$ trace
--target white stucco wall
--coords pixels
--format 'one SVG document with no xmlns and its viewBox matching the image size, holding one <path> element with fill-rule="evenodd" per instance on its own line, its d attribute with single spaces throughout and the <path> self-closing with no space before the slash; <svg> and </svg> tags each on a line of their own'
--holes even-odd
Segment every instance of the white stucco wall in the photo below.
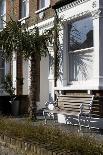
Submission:
<svg viewBox="0 0 103 155">
<path fill-rule="evenodd" d="M 29 91 L 29 80 L 30 82 L 29 73 L 29 61 L 27 61 L 23 60 L 23 95 L 28 95 Z"/>
<path fill-rule="evenodd" d="M 42 57 L 40 63 L 40 102 L 37 102 L 38 109 L 40 109 L 44 107 L 45 103 L 45 102 L 49 100 L 49 87 L 48 76 L 48 72 L 49 60 L 48 56 L 46 57 Z"/>
<path fill-rule="evenodd" d="M 61 47 L 64 47 L 61 50 L 61 55 L 63 52 L 63 57 L 61 66 L 63 66 L 62 72 L 61 75 L 62 75 L 60 79 L 61 79 L 61 83 L 59 79 L 57 85 L 58 86 L 54 89 L 57 90 L 96 90 L 103 89 L 103 71 L 102 69 L 103 63 L 102 59 L 103 55 L 103 46 L 102 42 L 103 34 L 102 32 L 103 28 L 102 8 L 103 4 L 102 0 L 78 0 L 76 1 L 71 3 L 58 9 L 57 9 L 59 17 L 61 18 L 64 25 L 63 29 L 63 36 L 60 35 L 60 41 Z M 93 40 L 94 44 L 93 55 L 93 64 L 92 68 L 93 72 L 90 79 L 89 79 L 82 81 L 74 81 L 73 83 L 69 84 L 68 83 L 68 77 L 69 71 L 67 65 L 68 67 L 68 58 L 67 54 L 68 50 L 67 43 L 67 38 L 66 34 L 68 33 L 66 30 L 66 26 L 65 24 L 73 20 L 81 19 L 89 16 L 91 16 L 93 20 Z M 88 65 L 89 67 L 89 64 Z"/>
</svg>

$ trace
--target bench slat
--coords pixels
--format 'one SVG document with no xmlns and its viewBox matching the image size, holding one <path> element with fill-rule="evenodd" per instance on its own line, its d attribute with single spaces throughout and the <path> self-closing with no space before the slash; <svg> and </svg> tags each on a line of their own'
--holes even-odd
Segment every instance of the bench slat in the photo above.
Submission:
<svg viewBox="0 0 103 155">
<path fill-rule="evenodd" d="M 92 99 L 86 99 L 88 98 L 84 99 L 79 98 L 81 99 L 75 98 L 76 99 L 72 98 L 73 99 L 69 98 L 65 99 L 66 98 L 60 98 L 59 97 L 58 102 L 63 101 L 68 101 L 81 102 L 87 101 L 88 102 L 92 101 Z"/>
<path fill-rule="evenodd" d="M 81 95 L 60 95 L 57 97 L 64 97 L 77 98 L 92 98 L 94 96 L 92 95 L 93 96 L 85 95 L 86 96 Z"/>
</svg>

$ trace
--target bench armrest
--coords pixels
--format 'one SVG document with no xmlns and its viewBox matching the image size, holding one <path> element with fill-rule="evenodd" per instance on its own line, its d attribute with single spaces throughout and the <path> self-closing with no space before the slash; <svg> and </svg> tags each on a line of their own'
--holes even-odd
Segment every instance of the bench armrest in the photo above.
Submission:
<svg viewBox="0 0 103 155">
<path fill-rule="evenodd" d="M 91 103 L 87 105 L 82 103 L 81 105 L 80 103 L 80 114 L 84 113 L 84 112 L 86 108 L 84 108 L 88 106 L 88 113 L 90 113 L 92 108 L 92 101 Z"/>
</svg>

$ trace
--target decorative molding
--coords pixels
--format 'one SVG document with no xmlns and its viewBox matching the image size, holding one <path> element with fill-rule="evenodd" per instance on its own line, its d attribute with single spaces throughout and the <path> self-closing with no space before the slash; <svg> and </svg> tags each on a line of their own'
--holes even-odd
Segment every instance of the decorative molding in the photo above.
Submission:
<svg viewBox="0 0 103 155">
<path fill-rule="evenodd" d="M 83 16 L 91 14 L 90 13 L 90 11 L 88 10 L 83 12 L 82 12 L 74 15 L 70 17 L 67 17 L 67 19 L 64 13 L 61 17 L 61 19 L 63 22 L 68 21 L 79 18 Z"/>
<path fill-rule="evenodd" d="M 29 26 L 29 30 L 32 30 L 35 26 L 39 28 L 39 30 L 42 30 L 52 28 L 54 24 L 54 17 L 50 18 L 37 24 L 30 27 Z"/>
<path fill-rule="evenodd" d="M 49 19 L 48 19 L 37 24 L 36 26 L 38 26 L 39 30 L 48 29 L 52 27 L 53 27 L 54 23 L 54 17 Z"/>
<path fill-rule="evenodd" d="M 92 8 L 95 8 L 97 6 L 97 2 L 95 0 L 92 4 Z"/>
<path fill-rule="evenodd" d="M 71 8 L 76 7 L 76 6 L 89 1 L 91 0 L 78 0 L 76 1 L 75 1 L 66 5 L 64 5 L 64 6 L 59 8 L 58 10 L 57 8 L 58 13 L 65 11 Z"/>
<path fill-rule="evenodd" d="M 102 17 L 101 14 L 102 11 L 99 9 L 92 11 L 91 14 L 93 18 L 94 19 L 98 19 L 96 18 Z"/>
<path fill-rule="evenodd" d="M 66 17 L 64 13 L 61 17 L 62 22 L 70 21 L 71 20 L 79 18 L 83 16 L 91 15 L 93 19 L 97 19 L 98 18 L 103 17 L 103 11 L 99 9 L 98 9 L 91 11 L 89 10 L 79 13 L 69 17 Z"/>
<path fill-rule="evenodd" d="M 39 30 L 47 29 L 51 27 L 53 27 L 54 24 L 52 20 L 51 22 L 44 23 L 43 25 L 37 27 L 39 27 Z"/>
</svg>

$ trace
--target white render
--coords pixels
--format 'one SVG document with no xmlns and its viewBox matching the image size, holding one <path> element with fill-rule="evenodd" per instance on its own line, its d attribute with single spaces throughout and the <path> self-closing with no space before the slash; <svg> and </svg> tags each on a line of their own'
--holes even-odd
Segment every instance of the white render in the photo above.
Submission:
<svg viewBox="0 0 103 155">
<path fill-rule="evenodd" d="M 53 100 L 54 98 L 54 94 L 55 90 L 61 90 L 59 91 L 66 90 L 87 90 L 88 93 L 91 90 L 98 90 L 103 89 L 103 73 L 102 69 L 103 63 L 102 59 L 103 55 L 102 48 L 103 50 L 103 45 L 102 41 L 103 35 L 102 24 L 103 26 L 102 10 L 103 4 L 102 0 L 78 0 L 74 2 L 73 2 L 62 7 L 58 9 L 57 10 L 58 14 L 62 21 L 63 25 L 63 26 L 60 33 L 60 47 L 61 52 L 60 69 L 60 77 L 57 82 L 57 87 L 54 87 L 54 76 L 53 71 L 53 67 L 46 64 L 45 61 L 43 62 L 44 57 L 41 62 L 41 69 L 42 71 L 40 75 L 40 102 L 38 103 L 40 107 L 44 107 L 44 103 L 49 99 L 49 100 Z M 91 52 L 93 60 L 92 67 L 90 71 L 92 75 L 90 79 L 78 81 L 73 81 L 72 83 L 68 83 L 68 76 L 69 72 L 68 67 L 68 62 L 67 35 L 67 25 L 66 23 L 72 21 L 70 20 L 80 19 L 86 16 L 91 16 L 93 21 L 93 39 L 94 47 L 90 49 L 86 48 L 87 52 Z M 41 33 L 46 29 L 50 29 L 53 25 L 54 18 L 50 18 L 37 24 L 39 28 Z M 42 87 L 43 84 L 47 84 L 46 87 Z M 49 53 L 53 56 L 53 51 Z M 28 28 L 32 30 L 33 27 Z M 43 71 L 43 69 L 45 73 L 45 77 Z M 46 66 L 44 67 L 44 69 L 42 65 Z M 50 73 L 49 71 L 50 68 Z"/>
<path fill-rule="evenodd" d="M 61 45 L 63 48 L 61 52 L 63 55 L 62 65 L 63 67 L 62 71 L 63 71 L 61 75 L 63 76 L 58 81 L 57 88 L 56 86 L 55 90 L 98 90 L 103 89 L 103 72 L 102 68 L 103 64 L 103 45 L 102 41 L 103 35 L 103 20 L 102 13 L 103 1 L 101 0 L 78 0 L 60 8 L 57 10 L 58 12 L 59 17 L 61 18 L 64 25 L 63 30 L 63 40 L 61 36 L 60 35 Z M 66 27 L 66 23 L 72 21 L 70 20 L 80 19 L 86 16 L 91 16 L 93 20 L 93 40 L 94 46 L 92 54 L 93 58 L 93 62 L 92 71 L 93 71 L 91 79 L 86 80 L 82 81 L 74 81 L 70 84 L 68 84 L 68 64 L 67 45 L 67 41 L 66 36 L 67 32 Z"/>
<path fill-rule="evenodd" d="M 102 41 L 103 35 L 103 0 L 78 0 L 74 2 L 73 2 L 62 7 L 58 9 L 57 10 L 58 14 L 62 21 L 63 25 L 63 26 L 60 32 L 60 51 L 61 55 L 60 66 L 60 77 L 57 82 L 57 87 L 54 87 L 54 79 L 53 66 L 49 66 L 49 56 L 45 58 L 41 58 L 40 67 L 40 102 L 38 102 L 38 108 L 42 108 L 44 107 L 44 103 L 49 100 L 54 100 L 54 94 L 55 90 L 87 90 L 88 92 L 91 90 L 98 90 L 103 89 L 103 45 Z M 67 36 L 67 24 L 65 24 L 71 21 L 71 20 L 80 19 L 88 15 L 92 17 L 93 21 L 93 39 L 94 47 L 90 49 L 89 49 L 85 49 L 89 52 L 89 50 L 92 54 L 93 59 L 92 70 L 92 74 L 91 78 L 87 80 L 75 81 L 74 81 L 70 83 L 67 81 L 69 81 L 68 77 L 69 77 L 68 61 L 68 57 Z M 23 95 L 28 95 L 29 93 L 30 79 L 30 62 L 25 62 L 24 60 L 23 65 L 23 76 L 24 80 L 23 91 Z M 49 29 L 54 26 L 53 25 L 54 17 L 49 19 L 48 19 L 37 24 L 36 26 L 38 26 L 41 34 L 45 29 Z M 14 58 L 13 60 L 13 84 L 15 88 L 16 86 L 16 62 Z M 54 53 L 52 47 L 52 46 L 50 46 L 50 54 L 53 58 Z M 32 26 L 28 29 L 31 29 L 35 26 Z"/>
</svg>

